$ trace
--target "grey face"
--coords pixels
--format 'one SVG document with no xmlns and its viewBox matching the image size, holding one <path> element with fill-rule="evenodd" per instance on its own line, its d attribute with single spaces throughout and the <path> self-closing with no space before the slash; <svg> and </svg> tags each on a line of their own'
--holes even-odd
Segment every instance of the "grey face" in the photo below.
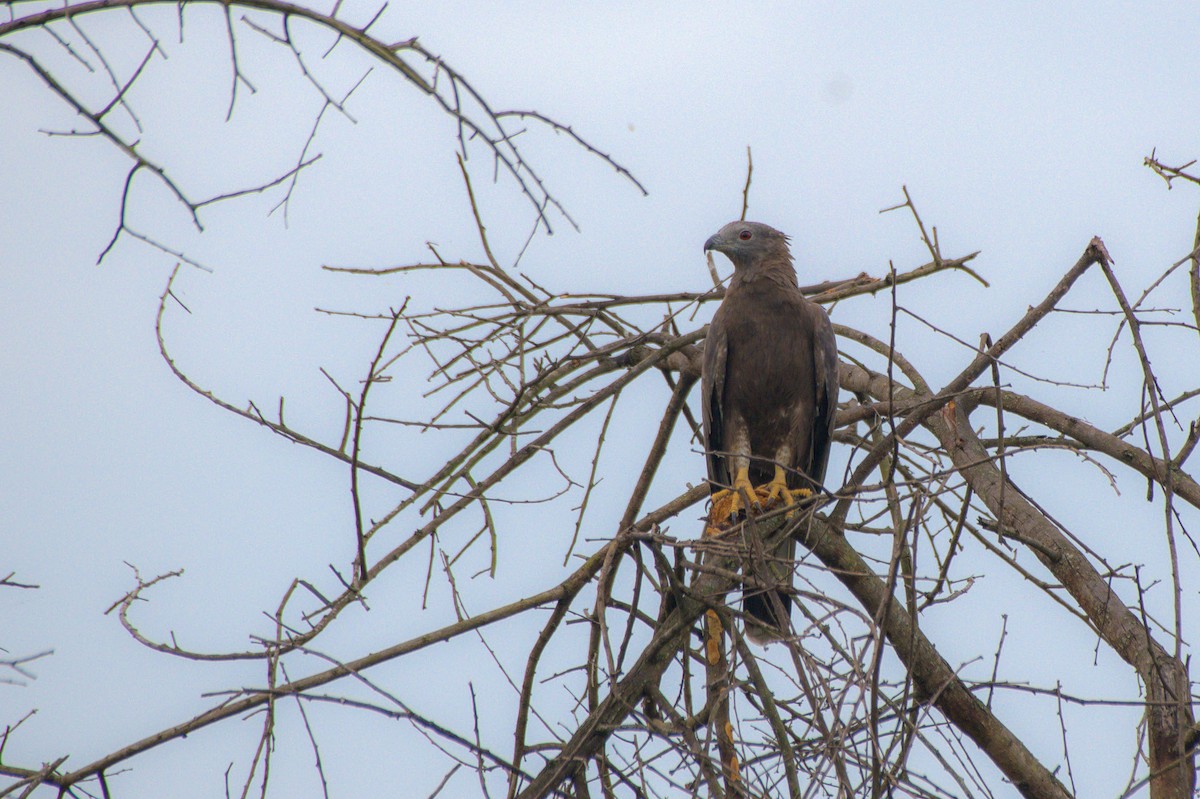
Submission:
<svg viewBox="0 0 1200 799">
<path fill-rule="evenodd" d="M 745 221 L 735 221 L 724 226 L 706 241 L 704 247 L 705 251 L 714 250 L 726 254 L 736 267 L 752 266 L 768 257 L 788 257 L 788 237 L 780 231 L 762 223 Z"/>
</svg>

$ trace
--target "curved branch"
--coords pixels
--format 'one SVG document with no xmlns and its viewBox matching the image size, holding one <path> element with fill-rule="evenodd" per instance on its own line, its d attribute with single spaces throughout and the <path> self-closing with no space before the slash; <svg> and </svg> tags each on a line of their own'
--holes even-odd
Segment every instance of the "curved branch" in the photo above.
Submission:
<svg viewBox="0 0 1200 799">
<path fill-rule="evenodd" d="M 503 121 L 507 112 L 494 110 L 463 76 L 413 39 L 389 45 L 368 33 L 369 25 L 357 27 L 337 16 L 337 6 L 331 15 L 284 0 L 189 0 L 188 6 L 211 3 L 225 14 L 232 46 L 232 25 L 229 15 L 236 6 L 306 20 L 353 42 L 365 52 L 399 74 L 420 92 L 433 99 L 443 111 L 453 117 L 470 138 L 483 141 L 496 161 L 515 182 L 530 203 L 542 225 L 551 233 L 552 227 L 545 211 L 551 206 L 573 225 L 570 215 L 546 187 L 540 175 L 523 156 Z M 0 41 L 0 52 L 7 52 L 23 60 L 56 92 L 138 165 L 154 172 L 188 210 L 196 227 L 202 230 L 197 213 L 198 205 L 190 200 L 168 176 L 163 168 L 140 155 L 135 145 L 126 142 L 102 122 L 99 114 L 90 111 L 58 82 L 31 55 Z M 88 0 L 21 16 L 0 24 L 0 39 L 18 32 L 43 28 L 55 21 L 72 19 L 109 10 L 164 4 L 183 6 L 178 0 Z M 434 65 L 435 73 L 449 75 L 453 98 L 448 100 L 435 81 L 429 80 L 400 55 L 405 51 L 419 55 Z M 565 126 L 539 115 L 539 120 L 557 130 L 566 130 L 590 153 L 612 166 L 642 188 L 628 171 Z M 478 114 L 464 111 L 458 99 L 460 89 L 472 99 L 479 109 Z M 234 55 L 234 88 L 243 78 Z M 460 146 L 465 147 L 467 136 L 460 136 Z"/>
</svg>

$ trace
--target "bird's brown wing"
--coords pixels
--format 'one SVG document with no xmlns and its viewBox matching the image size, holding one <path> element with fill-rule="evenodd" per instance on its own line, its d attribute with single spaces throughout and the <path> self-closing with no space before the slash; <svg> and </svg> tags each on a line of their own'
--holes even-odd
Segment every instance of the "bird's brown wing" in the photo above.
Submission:
<svg viewBox="0 0 1200 799">
<path fill-rule="evenodd" d="M 822 486 L 827 465 L 836 415 L 839 386 L 837 344 L 831 323 L 824 309 L 818 304 L 805 300 L 801 307 L 807 340 L 799 343 L 811 356 L 806 375 L 812 382 L 811 388 L 806 387 L 802 394 L 813 403 L 810 407 L 807 402 L 796 403 L 795 418 L 803 424 L 803 429 L 793 431 L 793 450 L 795 454 L 795 468 L 803 472 L 807 480 L 801 479 L 797 486 L 817 490 Z"/>
<path fill-rule="evenodd" d="M 701 387 L 702 417 L 708 478 L 714 491 L 723 486 L 729 486 L 733 476 L 729 471 L 725 457 L 719 454 L 725 450 L 724 437 L 723 393 L 724 393 L 728 344 L 723 314 L 718 310 L 711 323 L 705 341 Z"/>
</svg>

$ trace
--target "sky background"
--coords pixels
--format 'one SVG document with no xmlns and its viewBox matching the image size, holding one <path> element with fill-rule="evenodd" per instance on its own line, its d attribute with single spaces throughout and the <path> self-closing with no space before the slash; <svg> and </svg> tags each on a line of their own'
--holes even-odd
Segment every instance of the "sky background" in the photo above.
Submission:
<svg viewBox="0 0 1200 799">
<path fill-rule="evenodd" d="M 970 342 L 1005 331 L 1074 262 L 1093 234 L 1102 236 L 1131 295 L 1192 249 L 1198 196 L 1184 183 L 1171 190 L 1141 163 L 1152 150 L 1174 165 L 1200 157 L 1200 6 L 1017 2 L 986 9 L 920 2 L 886 10 L 860 3 L 717 5 L 435 3 L 392 5 L 371 30 L 387 42 L 418 36 L 498 108 L 535 109 L 570 126 L 640 179 L 649 196 L 559 135 L 531 128 L 520 146 L 581 229 L 562 222 L 530 244 L 519 269 L 552 291 L 642 293 L 704 290 L 710 283 L 701 243 L 740 211 L 748 145 L 755 161 L 749 215 L 790 233 L 802 283 L 912 267 L 929 260 L 909 215 L 878 213 L 910 192 L 948 257 L 981 250 L 974 264 L 991 288 L 954 274 L 900 290 L 902 303 Z M 138 647 L 105 610 L 134 584 L 130 563 L 148 577 L 181 567 L 187 572 L 138 611 L 149 635 L 174 632 L 197 650 L 243 649 L 294 576 L 318 575 L 349 558 L 350 501 L 343 467 L 226 414 L 182 386 L 161 362 L 154 336 L 155 311 L 174 260 L 124 236 L 100 266 L 95 263 L 115 230 L 129 159 L 103 140 L 45 135 L 84 127 L 21 61 L 0 55 L 0 453 L 0 572 L 40 588 L 0 591 L 0 645 L 16 656 L 52 649 L 25 686 L 0 685 L 0 722 L 39 710 L 5 749 L 5 762 L 30 766 L 69 752 L 74 766 L 198 713 L 215 701 L 199 693 L 261 683 L 257 666 L 195 664 Z M 277 190 L 205 208 L 201 235 L 159 183 L 141 174 L 130 190 L 128 224 L 212 269 L 183 268 L 175 291 L 192 313 L 171 308 L 164 328 L 177 363 L 202 385 L 237 404 L 274 408 L 282 395 L 294 425 L 331 437 L 340 429 L 342 406 L 318 367 L 353 386 L 373 354 L 379 327 L 314 311 L 430 307 L 471 290 L 456 280 L 350 278 L 320 270 L 321 265 L 386 266 L 428 259 L 428 241 L 449 259 L 481 257 L 454 156 L 454 125 L 408 85 L 377 68 L 345 105 L 354 120 L 331 114 L 312 143 L 322 160 L 303 174 L 283 219 Z M 174 8 L 139 12 L 168 48 L 130 95 L 147 155 L 164 162 L 189 197 L 202 198 L 266 182 L 294 165 L 322 102 L 283 49 L 238 23 L 241 66 L 257 92 L 240 87 L 232 121 L 225 123 L 231 79 L 222 17 L 213 6 L 189 7 L 181 45 Z M 1139 502 L 1145 484 L 1123 476 L 1118 498 L 1101 475 L 1057 472 L 1052 458 L 1040 469 L 1014 466 L 1032 486 L 1062 486 L 1050 503 L 1118 562 L 1162 566 L 1161 505 Z M 220 796 L 226 763 L 243 762 L 259 731 L 254 720 L 203 732 L 137 760 L 120 795 L 152 797 L 167 780 L 182 780 L 179 796 Z M 1136 698 L 1134 675 L 1071 626 L 1029 623 L 1010 626 L 1009 652 L 1066 652 L 1022 665 L 1021 677 L 1045 685 L 1061 678 L 1081 694 Z M 343 714 L 325 724 L 354 723 L 354 752 L 333 775 L 340 795 L 383 795 L 359 774 L 365 761 L 414 779 L 412 795 L 427 795 L 445 771 L 423 773 L 407 728 Z M 445 599 L 418 613 L 420 582 L 403 571 L 379 589 L 393 610 L 367 615 L 321 644 L 340 655 L 370 651 L 453 619 Z M 1001 624 L 994 609 L 1027 588 L 981 559 L 973 615 L 930 621 L 945 657 L 987 673 Z M 1074 718 L 1080 795 L 1116 795 L 1128 775 L 1136 711 L 1119 708 Z M 1112 325 L 1057 316 L 1013 354 L 1024 366 L 1084 383 L 1098 382 Z M 548 523 L 505 553 L 499 581 L 473 581 L 476 610 L 547 587 L 567 551 L 570 530 Z M 496 253 L 507 264 L 520 252 L 533 222 L 529 207 L 476 148 L 472 167 Z M 446 690 L 412 695 L 470 721 L 465 682 L 453 674 L 464 651 L 452 646 L 378 671 L 389 686 L 418 685 L 432 669 Z M 1109 393 L 1054 395 L 1104 429 L 1129 420 L 1140 383 L 1133 360 L 1118 358 Z M 419 480 L 453 443 L 383 429 L 368 441 L 367 457 Z M 122 75 L 138 65 L 145 36 L 121 13 L 77 20 Z M 112 92 L 102 74 L 89 74 L 41 31 L 5 40 L 45 56 L 67 85 L 98 104 Z M 938 386 L 962 368 L 963 351 L 905 321 L 901 347 Z M 277 795 L 310 795 L 318 788 L 296 723 L 281 734 Z M 321 63 L 324 33 L 294 31 L 335 94 L 355 84 L 367 63 L 345 46 Z M 1006 716 L 1050 761 L 1060 756 L 1057 722 L 1044 702 Z M 678 446 L 648 508 L 703 478 L 702 458 Z M 836 307 L 833 320 L 882 334 L 889 318 L 886 297 Z M 663 399 L 655 395 L 613 435 L 615 451 L 643 443 Z M 1188 347 L 1158 342 L 1156 367 L 1185 370 L 1197 361 Z M 1072 295 L 1071 307 L 1112 307 L 1095 274 Z M 390 396 L 415 414 L 424 374 Z M 493 644 L 519 665 L 529 641 L 517 635 Z M 463 773 L 442 795 L 474 796 L 479 785 Z M 597 502 L 618 503 L 626 483 L 615 473 Z M 500 715 L 487 733 L 510 748 L 511 729 Z M 378 508 L 396 502 L 393 488 L 371 486 Z M 374 9 L 348 3 L 346 18 L 365 23 Z M 602 504 L 592 539 L 612 535 Z"/>
</svg>

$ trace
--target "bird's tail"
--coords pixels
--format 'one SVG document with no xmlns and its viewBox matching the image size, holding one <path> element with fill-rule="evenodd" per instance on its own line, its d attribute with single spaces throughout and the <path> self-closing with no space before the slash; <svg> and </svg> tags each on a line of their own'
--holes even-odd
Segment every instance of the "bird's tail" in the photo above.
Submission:
<svg viewBox="0 0 1200 799">
<path fill-rule="evenodd" d="M 794 538 L 780 543 L 773 553 L 754 568 L 757 584 L 744 586 L 743 609 L 745 620 L 745 634 L 752 642 L 760 645 L 781 639 L 791 634 L 790 615 L 792 603 L 790 592 L 793 581 Z"/>
<path fill-rule="evenodd" d="M 743 608 L 745 619 L 745 635 L 751 642 L 761 645 L 779 640 L 787 635 L 790 625 L 791 598 L 787 593 L 776 590 L 751 590 L 743 598 Z"/>
</svg>

